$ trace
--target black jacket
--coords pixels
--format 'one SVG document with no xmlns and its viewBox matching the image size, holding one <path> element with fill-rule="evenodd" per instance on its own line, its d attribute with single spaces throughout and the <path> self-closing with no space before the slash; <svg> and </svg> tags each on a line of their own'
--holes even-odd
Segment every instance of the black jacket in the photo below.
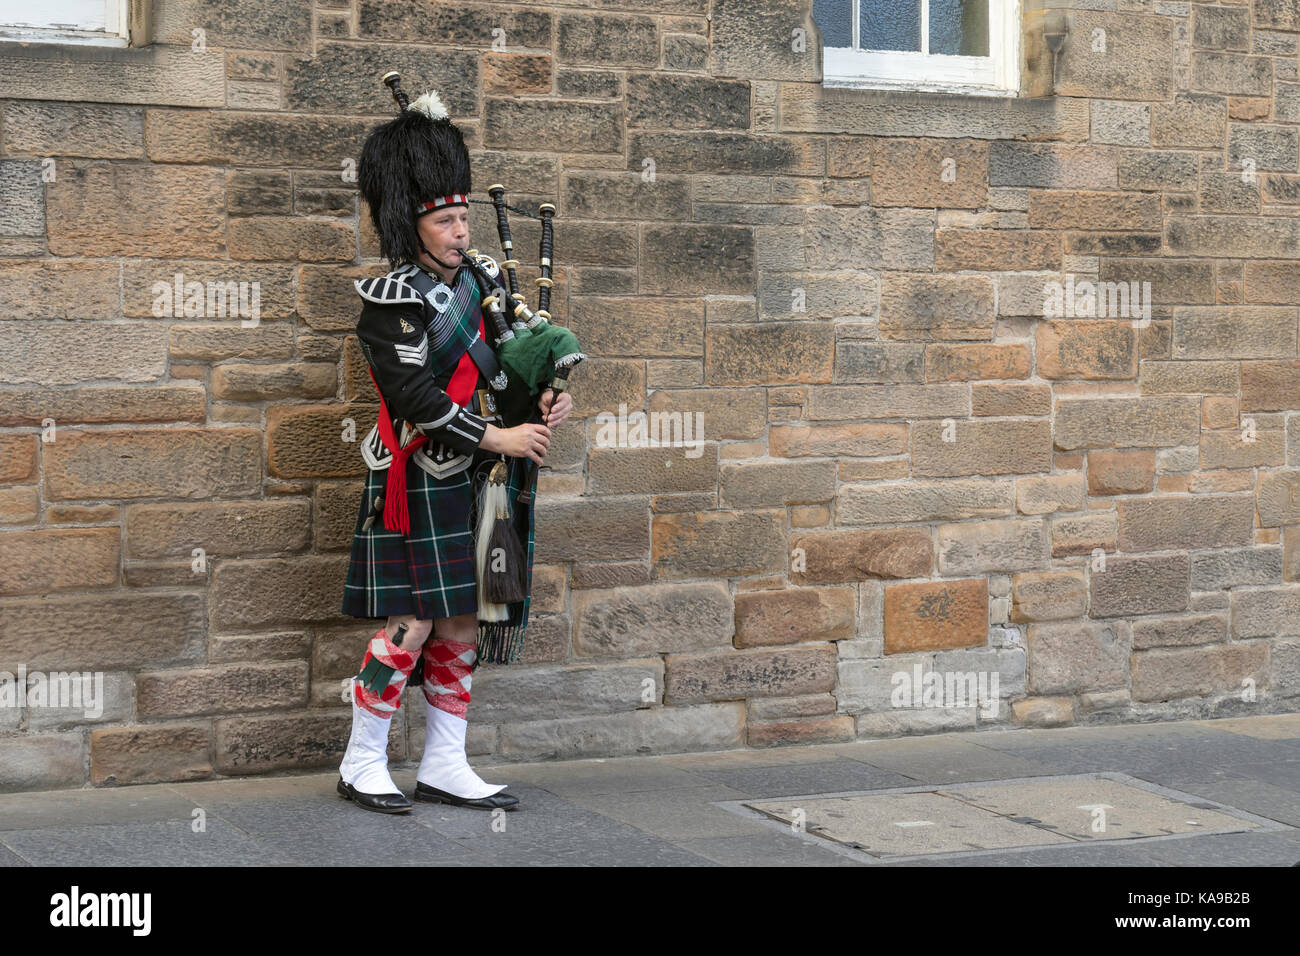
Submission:
<svg viewBox="0 0 1300 956">
<path fill-rule="evenodd" d="M 440 443 L 459 455 L 472 455 L 481 442 L 489 421 L 454 402 L 445 391 L 455 367 L 455 362 L 439 376 L 433 375 L 434 363 L 426 328 L 426 310 L 432 310 L 414 288 L 401 280 L 415 266 L 407 266 L 384 275 L 354 283 L 364 301 L 356 332 L 391 416 L 408 421 L 429 436 L 431 443 Z M 480 373 L 476 388 L 485 387 Z"/>
</svg>

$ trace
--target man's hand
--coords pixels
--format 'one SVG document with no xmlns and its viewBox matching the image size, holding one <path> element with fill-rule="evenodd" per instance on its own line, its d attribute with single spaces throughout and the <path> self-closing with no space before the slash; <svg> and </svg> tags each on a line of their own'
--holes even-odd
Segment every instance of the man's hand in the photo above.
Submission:
<svg viewBox="0 0 1300 956">
<path fill-rule="evenodd" d="M 504 454 L 510 457 L 527 457 L 539 465 L 543 463 L 550 439 L 550 429 L 540 424 L 527 423 L 504 429 L 488 424 L 479 446 L 490 452 Z"/>
<path fill-rule="evenodd" d="M 572 408 L 573 403 L 571 396 L 568 392 L 561 392 L 557 400 L 552 389 L 546 388 L 539 397 L 539 408 L 542 413 L 544 420 L 549 422 L 549 427 L 554 428 L 566 420 Z M 548 411 L 551 416 L 547 420 Z M 552 400 L 555 404 L 552 409 Z"/>
</svg>

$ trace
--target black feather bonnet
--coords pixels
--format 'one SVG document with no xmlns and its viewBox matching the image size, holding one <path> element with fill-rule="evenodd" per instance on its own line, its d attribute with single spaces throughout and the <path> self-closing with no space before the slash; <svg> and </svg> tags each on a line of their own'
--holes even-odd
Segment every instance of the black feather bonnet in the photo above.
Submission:
<svg viewBox="0 0 1300 956">
<path fill-rule="evenodd" d="M 420 205 L 447 198 L 438 208 L 450 205 L 467 205 L 471 184 L 470 160 L 461 131 L 451 123 L 446 110 L 436 93 L 427 93 L 412 102 L 398 117 L 373 129 L 363 144 L 358 169 L 358 186 L 369 207 L 372 222 L 380 240 L 381 251 L 393 268 L 418 260 L 421 249 L 416 223 Z"/>
</svg>

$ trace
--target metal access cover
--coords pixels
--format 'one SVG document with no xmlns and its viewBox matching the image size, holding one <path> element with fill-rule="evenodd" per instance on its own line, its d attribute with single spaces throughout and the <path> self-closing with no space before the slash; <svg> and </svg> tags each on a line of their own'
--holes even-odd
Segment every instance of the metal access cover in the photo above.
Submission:
<svg viewBox="0 0 1300 956">
<path fill-rule="evenodd" d="M 759 815 L 787 832 L 852 848 L 876 859 L 894 859 L 941 854 L 1070 845 L 1077 843 L 1281 829 L 1281 824 L 1198 797 L 1164 788 L 1118 773 L 1092 773 L 859 792 L 723 802 L 716 805 L 749 816 Z"/>
</svg>

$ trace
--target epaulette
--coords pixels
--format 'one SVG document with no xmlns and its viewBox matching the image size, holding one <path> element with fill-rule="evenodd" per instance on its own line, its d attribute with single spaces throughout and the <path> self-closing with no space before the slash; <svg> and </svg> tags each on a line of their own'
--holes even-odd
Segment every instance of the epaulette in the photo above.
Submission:
<svg viewBox="0 0 1300 956">
<path fill-rule="evenodd" d="M 419 304 L 423 301 L 419 293 L 405 281 L 405 277 L 419 267 L 409 264 L 384 275 L 354 281 L 354 285 L 358 293 L 363 299 L 380 304 L 389 305 L 406 302 Z"/>
</svg>

